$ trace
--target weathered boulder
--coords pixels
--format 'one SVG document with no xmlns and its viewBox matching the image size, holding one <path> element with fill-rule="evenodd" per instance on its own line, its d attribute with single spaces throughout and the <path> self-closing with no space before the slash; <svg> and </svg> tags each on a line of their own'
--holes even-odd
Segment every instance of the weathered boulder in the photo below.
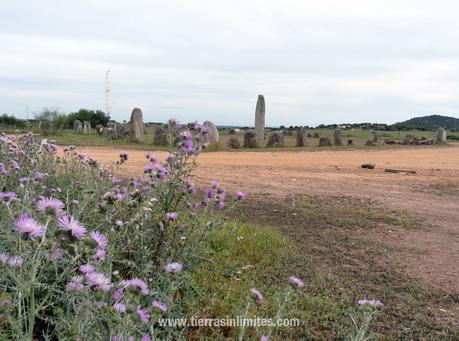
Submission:
<svg viewBox="0 0 459 341">
<path fill-rule="evenodd" d="M 328 147 L 332 145 L 330 139 L 327 137 L 321 137 L 319 141 L 319 147 Z"/>
<path fill-rule="evenodd" d="M 302 147 L 307 145 L 306 130 L 304 126 L 302 126 L 297 129 L 296 142 L 296 146 L 298 147 Z"/>
<path fill-rule="evenodd" d="M 262 95 L 258 95 L 258 96 L 255 113 L 255 130 L 257 143 L 261 146 L 265 138 L 265 103 L 264 96 Z"/>
<path fill-rule="evenodd" d="M 436 133 L 436 143 L 439 144 L 445 144 L 447 141 L 447 136 L 445 128 L 439 127 Z"/>
<path fill-rule="evenodd" d="M 96 125 L 96 130 L 97 134 L 102 135 L 104 131 L 104 126 L 100 124 Z"/>
<path fill-rule="evenodd" d="M 118 133 L 120 138 L 127 138 L 129 136 L 130 132 L 130 124 L 128 123 L 123 123 L 118 126 Z"/>
<path fill-rule="evenodd" d="M 134 108 L 131 114 L 130 125 L 130 130 L 129 135 L 131 140 L 139 142 L 143 142 L 144 140 L 144 130 L 145 126 L 144 126 L 142 110 L 139 108 Z"/>
<path fill-rule="evenodd" d="M 254 130 L 247 130 L 244 135 L 244 148 L 253 148 L 257 147 L 257 145 L 256 134 Z"/>
<path fill-rule="evenodd" d="M 219 142 L 219 133 L 217 127 L 213 123 L 209 121 L 205 121 L 203 124 L 203 126 L 208 128 L 209 131 L 208 132 L 206 135 L 206 141 L 211 145 L 215 144 Z"/>
<path fill-rule="evenodd" d="M 83 128 L 83 125 L 81 121 L 77 120 L 76 119 L 73 123 L 73 132 L 76 133 L 81 133 Z"/>
<path fill-rule="evenodd" d="M 240 148 L 240 143 L 239 139 L 235 136 L 231 136 L 228 141 L 228 143 L 227 143 L 229 148 L 237 149 Z"/>
<path fill-rule="evenodd" d="M 275 131 L 270 134 L 267 145 L 269 147 L 280 147 L 284 145 L 284 136 L 282 132 L 280 131 Z"/>
<path fill-rule="evenodd" d="M 334 134 L 334 142 L 335 146 L 343 146 L 343 140 L 342 133 L 340 129 L 335 129 Z"/>
<path fill-rule="evenodd" d="M 162 126 L 159 126 L 155 128 L 154 133 L 154 138 L 153 140 L 155 145 L 165 146 L 169 145 L 169 143 L 168 132 L 166 128 Z"/>
</svg>

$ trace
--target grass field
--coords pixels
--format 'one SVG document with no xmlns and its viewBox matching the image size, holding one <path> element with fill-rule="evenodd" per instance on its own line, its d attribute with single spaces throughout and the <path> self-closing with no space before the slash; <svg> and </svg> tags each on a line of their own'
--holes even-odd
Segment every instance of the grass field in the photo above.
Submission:
<svg viewBox="0 0 459 341">
<path fill-rule="evenodd" d="M 123 139 L 113 140 L 104 135 L 99 135 L 94 131 L 88 135 L 75 134 L 69 130 L 65 130 L 56 135 L 46 137 L 51 140 L 55 140 L 58 144 L 63 145 L 92 146 L 103 146 L 107 145 L 124 146 L 129 146 L 132 148 L 151 149 L 168 150 L 169 148 L 161 146 L 155 146 L 153 143 L 153 128 L 149 127 L 146 132 L 144 142 L 140 143 L 132 143 Z M 381 140 L 385 138 L 392 139 L 400 139 L 407 135 L 410 135 L 418 137 L 435 138 L 435 132 L 422 131 L 412 130 L 414 131 L 399 132 L 379 131 L 378 136 Z M 359 130 L 343 130 L 343 140 L 352 139 L 354 144 L 353 148 L 363 146 L 369 136 L 369 131 Z M 230 137 L 235 135 L 229 135 L 227 130 L 220 131 L 220 142 L 218 146 L 214 146 L 209 150 L 220 150 L 228 149 L 227 144 Z M 313 135 L 317 132 L 320 137 L 329 137 L 333 140 L 333 129 L 309 129 L 308 134 Z M 282 148 L 288 148 L 295 147 L 296 139 L 293 132 L 293 136 L 285 135 L 285 146 Z M 313 148 L 318 146 L 318 138 L 308 137 L 308 148 Z M 243 142 L 243 133 L 240 132 L 236 135 L 242 146 Z M 459 136 L 459 133 L 450 133 L 450 135 Z M 345 146 L 339 148 L 348 148 Z"/>
<path fill-rule="evenodd" d="M 410 226 L 421 224 L 414 218 L 401 212 L 388 211 L 373 203 L 349 197 L 328 197 L 294 196 L 280 205 L 266 202 L 245 203 L 233 216 L 238 218 L 215 232 L 207 244 L 207 252 L 202 263 L 193 276 L 194 289 L 193 298 L 198 297 L 189 308 L 195 316 L 216 317 L 245 315 L 244 308 L 250 300 L 249 289 L 255 286 L 265 294 L 265 301 L 249 309 L 249 316 L 275 316 L 286 288 L 288 276 L 295 274 L 305 280 L 305 292 L 298 295 L 289 303 L 283 318 L 297 318 L 302 322 L 299 327 L 281 328 L 273 335 L 288 340 L 301 339 L 342 339 L 355 333 L 350 317 L 359 314 L 355 302 L 362 297 L 380 297 L 385 305 L 370 327 L 370 332 L 377 339 L 397 340 L 404 339 L 452 340 L 459 337 L 458 332 L 449 321 L 442 320 L 432 312 L 432 307 L 439 306 L 450 309 L 456 304 L 454 295 L 445 295 L 438 291 L 426 289 L 395 266 L 384 260 L 385 254 L 394 251 L 368 238 L 372 230 L 406 229 Z M 189 331 L 190 338 L 237 338 L 239 330 L 232 328 L 200 328 Z M 246 332 L 247 337 L 264 334 L 263 328 L 249 328 Z"/>
</svg>

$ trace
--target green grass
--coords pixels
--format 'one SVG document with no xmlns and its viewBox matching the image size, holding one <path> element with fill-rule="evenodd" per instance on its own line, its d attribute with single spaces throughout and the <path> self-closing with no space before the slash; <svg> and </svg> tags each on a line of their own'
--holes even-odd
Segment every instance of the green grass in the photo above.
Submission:
<svg viewBox="0 0 459 341">
<path fill-rule="evenodd" d="M 151 150 L 171 150 L 162 146 L 157 146 L 153 144 L 153 128 L 149 126 L 144 137 L 145 141 L 141 143 L 133 143 L 123 139 L 113 140 L 105 135 L 99 135 L 93 130 L 89 135 L 75 134 L 70 130 L 64 130 L 55 135 L 44 137 L 50 140 L 55 140 L 57 144 L 62 145 L 93 146 L 101 146 L 114 145 L 128 148 Z M 338 150 L 344 150 L 360 148 L 367 149 L 374 149 L 374 147 L 368 147 L 363 145 L 369 136 L 369 130 L 343 130 L 343 140 L 354 139 L 354 145 L 338 147 L 322 148 L 317 147 L 318 143 L 318 139 L 314 138 L 308 138 L 308 146 L 301 148 L 295 148 L 295 133 L 291 136 L 285 136 L 285 146 L 282 148 L 266 148 L 246 149 L 251 151 L 286 150 L 310 150 L 310 151 L 327 149 Z M 410 134 L 419 137 L 423 136 L 429 138 L 435 138 L 435 132 L 414 131 L 414 130 L 405 132 L 393 132 L 379 131 L 378 133 L 381 140 L 385 138 L 394 139 L 403 138 L 405 135 Z M 207 151 L 228 150 L 232 150 L 227 147 L 227 142 L 231 135 L 225 130 L 220 133 L 221 140 L 219 146 L 213 146 Z M 317 132 L 321 137 L 328 137 L 333 140 L 333 129 L 312 129 L 307 132 L 313 134 Z M 379 148 L 402 148 L 407 146 L 379 146 Z M 240 140 L 242 146 L 243 137 L 243 133 L 239 133 L 237 136 Z M 449 133 L 451 134 L 459 137 L 459 133 Z M 430 146 L 416 146 L 419 148 Z M 7 133 L 14 133 L 11 130 Z M 236 149 L 240 151 L 245 149 Z"/>
<path fill-rule="evenodd" d="M 295 275 L 305 280 L 304 294 L 297 294 L 288 306 L 285 317 L 299 319 L 302 326 L 294 328 L 280 328 L 275 331 L 275 338 L 290 340 L 303 339 L 343 339 L 352 329 L 349 314 L 356 311 L 355 303 L 358 298 L 381 298 L 386 304 L 370 327 L 371 332 L 387 340 L 410 339 L 441 340 L 454 340 L 459 336 L 451 321 L 441 320 L 439 308 L 452 311 L 457 302 L 457 297 L 438 292 L 419 284 L 394 263 L 387 261 L 387 254 L 397 251 L 395 248 L 376 241 L 370 237 L 374 230 L 417 228 L 418 224 L 415 219 L 403 213 L 385 210 L 376 203 L 340 197 L 293 197 L 281 202 L 247 202 L 233 214 L 242 220 L 233 220 L 223 227 L 215 230 L 207 244 L 202 263 L 192 276 L 193 290 L 187 298 L 189 315 L 205 318 L 220 318 L 242 316 L 250 299 L 249 288 L 256 287 L 265 294 L 265 301 L 258 306 L 252 305 L 249 315 L 272 318 L 276 313 L 287 286 L 289 275 Z M 188 337 L 196 339 L 213 339 L 234 338 L 239 335 L 239 328 L 191 328 Z M 256 339 L 267 330 L 263 328 L 248 328 L 245 336 Z"/>
</svg>

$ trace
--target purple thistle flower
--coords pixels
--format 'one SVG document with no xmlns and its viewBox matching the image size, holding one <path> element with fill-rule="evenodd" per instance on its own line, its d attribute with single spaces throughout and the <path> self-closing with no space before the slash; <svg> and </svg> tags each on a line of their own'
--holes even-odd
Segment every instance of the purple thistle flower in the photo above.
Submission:
<svg viewBox="0 0 459 341">
<path fill-rule="evenodd" d="M 211 199 L 215 197 L 216 193 L 214 189 L 212 188 L 210 188 L 206 190 L 206 198 Z"/>
<path fill-rule="evenodd" d="M 108 244 L 108 240 L 107 239 L 101 232 L 97 231 L 91 231 L 89 235 L 91 239 L 95 241 L 100 249 L 104 249 L 104 251 Z"/>
<path fill-rule="evenodd" d="M 0 255 L 0 262 L 4 263 L 2 264 L 7 264 L 8 260 L 10 257 L 10 255 L 9 254 L 5 252 L 1 252 Z"/>
<path fill-rule="evenodd" d="M 114 304 L 113 307 L 114 310 L 120 313 L 125 313 L 126 311 L 126 305 L 124 303 L 118 302 Z"/>
<path fill-rule="evenodd" d="M 141 341 L 152 341 L 151 337 L 147 334 L 146 334 L 142 336 Z"/>
<path fill-rule="evenodd" d="M 94 266 L 88 263 L 86 264 L 84 264 L 79 267 L 79 270 L 83 273 L 88 274 L 94 272 L 95 269 Z"/>
<path fill-rule="evenodd" d="M 8 175 L 8 172 L 5 165 L 1 163 L 0 164 L 0 174 L 4 175 Z"/>
<path fill-rule="evenodd" d="M 264 298 L 263 294 L 258 290 L 255 288 L 251 288 L 250 291 L 254 297 L 255 296 L 258 300 L 262 301 Z"/>
<path fill-rule="evenodd" d="M 18 267 L 20 267 L 23 263 L 24 259 L 20 256 L 10 256 L 8 260 L 7 261 L 7 265 L 13 268 Z"/>
<path fill-rule="evenodd" d="M 216 206 L 218 207 L 216 208 L 222 209 L 226 206 L 225 205 L 224 201 L 219 201 Z"/>
<path fill-rule="evenodd" d="M 62 257 L 63 255 L 63 249 L 58 246 L 56 246 L 52 249 L 50 257 L 51 260 L 56 260 Z"/>
<path fill-rule="evenodd" d="M 167 214 L 166 212 L 166 216 L 167 220 L 171 221 L 175 221 L 177 219 L 178 215 L 176 212 L 168 212 Z"/>
<path fill-rule="evenodd" d="M 94 290 L 99 290 L 105 292 L 109 291 L 111 289 L 112 285 L 109 278 L 104 275 L 104 274 L 96 272 L 86 273 L 86 278 L 90 286 L 94 286 Z"/>
<path fill-rule="evenodd" d="M 266 336 L 262 335 L 261 337 L 261 341 L 269 341 L 269 338 Z"/>
<path fill-rule="evenodd" d="M 45 176 L 44 174 L 39 171 L 36 171 L 35 174 L 34 180 L 37 182 L 42 182 L 44 180 Z"/>
<path fill-rule="evenodd" d="M 6 205 L 9 205 L 12 201 L 17 200 L 17 194 L 13 192 L 0 192 L 0 201 L 2 201 L 6 203 Z"/>
<path fill-rule="evenodd" d="M 139 288 L 144 296 L 148 295 L 149 291 L 148 286 L 144 281 L 138 278 L 132 278 L 134 279 L 126 280 L 122 281 L 121 284 L 127 288 L 131 287 L 135 287 Z"/>
<path fill-rule="evenodd" d="M 172 262 L 174 263 L 170 263 L 165 266 L 165 271 L 169 273 L 178 273 L 182 271 L 183 267 L 183 265 L 177 262 Z"/>
<path fill-rule="evenodd" d="M 11 163 L 12 164 L 12 168 L 16 171 L 20 170 L 21 168 L 19 162 L 16 160 L 12 160 Z"/>
<path fill-rule="evenodd" d="M 35 220 L 34 219 L 29 217 L 27 213 L 23 213 L 16 219 L 14 223 L 16 227 L 16 228 L 24 237 L 33 238 L 41 237 L 43 235 L 44 231 L 44 227 Z"/>
<path fill-rule="evenodd" d="M 101 248 L 97 248 L 96 250 L 96 254 L 91 258 L 97 261 L 98 260 L 104 260 L 106 256 L 106 250 Z"/>
<path fill-rule="evenodd" d="M 66 290 L 69 291 L 81 291 L 85 289 L 85 285 L 83 284 L 84 278 L 83 276 L 75 276 L 70 279 L 72 280 L 68 282 L 66 286 Z"/>
<path fill-rule="evenodd" d="M 238 200 L 242 200 L 243 199 L 246 197 L 246 193 L 239 191 L 238 191 L 235 193 Z"/>
<path fill-rule="evenodd" d="M 141 306 L 138 306 L 137 309 L 137 313 L 141 321 L 145 323 L 146 324 L 148 323 L 150 318 L 150 314 L 144 309 L 143 310 Z"/>
<path fill-rule="evenodd" d="M 127 160 L 128 158 L 128 153 L 126 151 L 122 151 L 121 153 L 120 151 L 120 158 L 123 160 Z"/>
<path fill-rule="evenodd" d="M 64 206 L 64 204 L 60 200 L 50 197 L 52 198 L 41 197 L 38 202 L 37 205 L 37 211 L 40 212 L 48 214 L 53 214 L 58 215 L 62 213 Z"/>
<path fill-rule="evenodd" d="M 120 289 L 116 289 L 114 293 L 114 300 L 117 301 L 121 300 L 123 293 L 124 292 L 123 288 L 118 288 Z"/>
<path fill-rule="evenodd" d="M 302 288 L 304 287 L 304 282 L 300 279 L 294 276 L 290 276 L 289 278 L 290 282 L 294 284 L 296 286 L 301 289 Z"/>
<path fill-rule="evenodd" d="M 168 306 L 164 303 L 158 300 L 154 300 L 152 303 L 152 307 L 162 312 L 167 312 L 168 308 Z"/>
<path fill-rule="evenodd" d="M 85 227 L 76 219 L 71 216 L 67 215 L 63 215 L 65 216 L 59 217 L 57 222 L 59 227 L 66 231 L 70 232 L 73 236 L 79 239 L 83 238 L 87 231 Z"/>
</svg>

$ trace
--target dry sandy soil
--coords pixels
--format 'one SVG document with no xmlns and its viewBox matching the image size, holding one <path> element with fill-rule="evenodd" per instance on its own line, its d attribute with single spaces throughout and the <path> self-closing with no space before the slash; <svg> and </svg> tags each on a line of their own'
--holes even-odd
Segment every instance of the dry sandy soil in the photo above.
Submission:
<svg viewBox="0 0 459 341">
<path fill-rule="evenodd" d="M 312 151 L 220 152 L 205 153 L 199 156 L 199 167 L 197 173 L 197 183 L 203 186 L 215 178 L 224 183 L 228 191 L 244 190 L 254 200 L 268 196 L 280 200 L 294 194 L 323 195 L 347 195 L 356 197 L 376 199 L 389 209 L 404 211 L 422 221 L 423 228 L 414 226 L 412 228 L 379 232 L 370 237 L 397 247 L 388 261 L 398 262 L 411 276 L 419 279 L 424 285 L 432 286 L 448 294 L 459 294 L 459 145 L 442 147 L 412 147 L 388 149 L 342 150 Z M 129 150 L 129 161 L 121 170 L 122 176 L 141 176 L 146 161 L 142 150 Z M 79 149 L 84 153 L 107 164 L 117 159 L 120 151 L 117 147 L 88 147 Z M 395 174 L 383 172 L 385 168 L 393 168 L 415 170 L 416 174 L 399 173 Z M 361 164 L 367 162 L 376 163 L 376 169 L 372 170 L 361 169 Z M 165 153 L 158 152 L 159 157 L 164 157 Z"/>
</svg>

